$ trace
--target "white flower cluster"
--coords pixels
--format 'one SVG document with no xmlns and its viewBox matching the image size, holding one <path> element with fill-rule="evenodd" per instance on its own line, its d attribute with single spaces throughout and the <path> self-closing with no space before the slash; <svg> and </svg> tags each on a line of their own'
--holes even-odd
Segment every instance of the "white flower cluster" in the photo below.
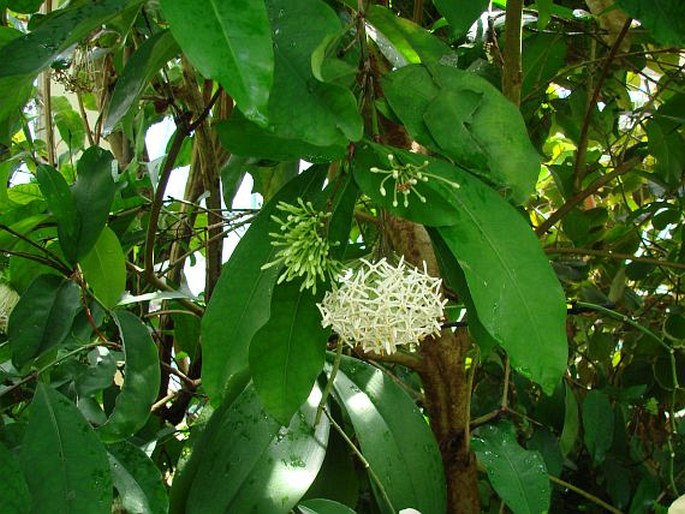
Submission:
<svg viewBox="0 0 685 514">
<path fill-rule="evenodd" d="M 9 318 L 12 311 L 18 302 L 20 298 L 19 294 L 6 284 L 4 283 L 0 283 L 0 333 L 6 333 Z"/>
<path fill-rule="evenodd" d="M 373 173 L 386 175 L 381 182 L 379 189 L 380 194 L 385 197 L 387 193 L 385 186 L 386 182 L 391 179 L 395 182 L 393 189 L 393 208 L 399 205 L 397 198 L 399 191 L 403 196 L 403 206 L 406 208 L 409 204 L 409 196 L 412 191 L 417 196 L 422 203 L 426 203 L 427 199 L 414 187 L 420 182 L 428 182 L 430 178 L 441 181 L 456 189 L 461 186 L 457 183 L 440 176 L 425 172 L 429 165 L 429 161 L 425 161 L 420 165 L 416 165 L 412 163 L 399 164 L 393 154 L 388 154 L 387 158 L 392 169 L 387 170 L 372 166 L 369 170 Z"/>
<path fill-rule="evenodd" d="M 442 280 L 427 275 L 424 264 L 424 271 L 406 265 L 402 258 L 397 266 L 392 265 L 384 258 L 374 264 L 363 259 L 359 268 L 344 275 L 340 286 L 327 293 L 318 307 L 321 313 L 323 327 L 330 326 L 346 343 L 361 345 L 363 351 L 390 354 L 394 353 L 399 345 L 416 343 L 431 335 L 439 335 L 441 328 L 440 322 L 446 302 L 441 295 Z"/>
<path fill-rule="evenodd" d="M 315 210 L 310 201 L 306 203 L 298 197 L 298 206 L 282 202 L 277 203 L 277 209 L 287 214 L 285 220 L 273 215 L 272 219 L 280 224 L 280 232 L 268 234 L 273 238 L 271 245 L 282 248 L 277 252 L 274 260 L 264 265 L 261 269 L 265 269 L 283 263 L 285 268 L 278 280 L 279 284 L 285 281 L 290 281 L 298 277 L 304 277 L 301 289 L 312 289 L 315 294 L 317 280 L 333 279 L 341 272 L 342 264 L 338 261 L 330 258 L 330 244 L 326 235 L 327 220 L 332 213 L 325 213 Z"/>
</svg>

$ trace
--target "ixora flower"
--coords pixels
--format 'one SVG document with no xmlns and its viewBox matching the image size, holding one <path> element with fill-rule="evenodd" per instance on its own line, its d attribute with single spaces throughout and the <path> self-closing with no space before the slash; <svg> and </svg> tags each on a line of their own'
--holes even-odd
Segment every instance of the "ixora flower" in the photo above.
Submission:
<svg viewBox="0 0 685 514">
<path fill-rule="evenodd" d="M 382 180 L 379 189 L 380 194 L 385 197 L 387 193 L 385 186 L 386 182 L 391 179 L 395 182 L 393 189 L 393 207 L 397 207 L 399 204 L 397 197 L 399 191 L 403 196 L 403 206 L 406 208 L 409 204 L 409 196 L 412 191 L 417 196 L 422 203 L 426 203 L 427 199 L 414 187 L 420 182 L 427 182 L 431 179 L 441 181 L 456 189 L 461 186 L 457 183 L 426 171 L 429 166 L 429 162 L 425 161 L 420 165 L 409 163 L 403 165 L 399 164 L 393 154 L 388 154 L 387 158 L 392 169 L 387 170 L 372 166 L 369 170 L 373 173 L 386 175 Z"/>
<path fill-rule="evenodd" d="M 327 222 L 332 213 L 325 213 L 315 210 L 310 201 L 306 203 L 299 197 L 297 206 L 284 202 L 279 202 L 276 207 L 280 211 L 286 214 L 285 220 L 274 215 L 270 217 L 280 225 L 280 232 L 269 234 L 273 239 L 271 244 L 276 247 L 281 247 L 276 254 L 274 260 L 262 266 L 263 270 L 282 263 L 286 268 L 277 280 L 279 284 L 285 281 L 290 281 L 298 277 L 304 278 L 300 289 L 312 289 L 315 294 L 317 280 L 335 279 L 342 269 L 342 263 L 330 257 L 330 244 L 327 237 Z"/>
<path fill-rule="evenodd" d="M 422 271 L 405 264 L 402 258 L 397 266 L 390 265 L 385 258 L 375 263 L 362 259 L 360 267 L 353 271 L 349 270 L 343 275 L 340 286 L 327 293 L 321 303 L 317 305 L 321 313 L 323 327 L 330 326 L 346 343 L 361 345 L 364 351 L 391 354 L 397 350 L 397 346 L 417 343 L 431 335 L 438 335 L 441 329 L 440 323 L 446 302 L 441 295 L 442 280 L 427 275 L 425 267 Z"/>
</svg>

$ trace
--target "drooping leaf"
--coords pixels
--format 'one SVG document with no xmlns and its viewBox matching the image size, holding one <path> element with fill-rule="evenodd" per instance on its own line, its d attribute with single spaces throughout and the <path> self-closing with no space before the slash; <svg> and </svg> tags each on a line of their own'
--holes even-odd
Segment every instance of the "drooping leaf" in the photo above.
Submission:
<svg viewBox="0 0 685 514">
<path fill-rule="evenodd" d="M 540 170 L 540 158 L 530 142 L 524 122 L 517 108 L 488 82 L 475 74 L 447 66 L 433 64 L 428 66 L 410 65 L 390 73 L 384 80 L 384 91 L 392 109 L 403 122 L 411 135 L 422 144 L 444 155 L 498 186 L 510 190 L 512 199 L 522 204 L 532 192 Z"/>
<path fill-rule="evenodd" d="M 479 429 L 472 439 L 472 448 L 481 464 L 485 466 L 490 482 L 497 493 L 505 502 L 514 514 L 536 514 L 547 512 L 550 506 L 551 492 L 548 476 L 544 461 L 538 452 L 525 450 L 517 443 L 513 426 L 507 422 L 494 425 L 488 425 Z"/>
<path fill-rule="evenodd" d="M 107 446 L 108 455 L 111 471 L 113 484 L 121 499 L 122 506 L 128 513 L 145 514 L 166 514 L 168 510 L 168 498 L 159 469 L 142 450 L 127 441 Z"/>
<path fill-rule="evenodd" d="M 450 27 L 453 37 L 461 37 L 468 31 L 471 26 L 480 16 L 484 12 L 488 11 L 489 0 L 478 0 L 466 2 L 456 2 L 448 0 L 432 0 L 438 10 L 446 19 Z"/>
<path fill-rule="evenodd" d="M 62 140 L 73 153 L 83 148 L 85 141 L 85 127 L 81 116 L 73 108 L 66 97 L 52 97 L 52 107 L 54 122 L 58 130 Z"/>
<path fill-rule="evenodd" d="M 565 63 L 566 47 L 561 36 L 541 33 L 523 40 L 522 61 L 523 74 L 522 87 L 522 96 L 525 100 L 531 93 L 544 93 L 550 81 Z"/>
<path fill-rule="evenodd" d="M 70 189 L 64 177 L 55 169 L 46 165 L 38 167 L 36 171 L 36 178 L 42 193 L 57 221 L 60 243 L 62 247 L 70 247 L 74 245 L 76 237 L 77 213 Z"/>
<path fill-rule="evenodd" d="M 628 15 L 640 21 L 643 26 L 649 29 L 655 40 L 664 45 L 685 46 L 685 4 L 679 0 L 617 0 L 616 5 L 624 10 Z"/>
<path fill-rule="evenodd" d="M 271 30 L 263 0 L 210 0 L 199 2 L 192 0 L 162 0 L 161 5 L 174 37 L 190 60 L 205 77 L 217 80 L 236 101 L 238 106 L 247 118 L 263 126 L 269 118 L 268 102 L 274 74 L 274 51 L 272 47 Z"/>
<path fill-rule="evenodd" d="M 126 286 L 126 262 L 124 254 L 116 234 L 106 226 L 102 231 L 97 241 L 93 247 L 81 260 L 80 264 L 85 278 L 100 301 L 107 307 L 114 307 L 118 302 Z"/>
<path fill-rule="evenodd" d="M 268 233 L 277 230 L 277 224 L 270 218 L 279 200 L 292 201 L 299 196 L 305 198 L 308 191 L 314 193 L 319 192 L 325 176 L 322 170 L 312 169 L 288 183 L 271 201 L 262 208 L 260 214 L 243 237 L 224 267 L 202 320 L 202 333 L 203 355 L 202 377 L 203 385 L 213 403 L 219 404 L 227 389 L 242 382 L 241 377 L 248 373 L 248 349 L 253 336 L 269 318 L 271 292 L 278 273 L 277 266 L 262 270 L 262 266 L 274 258 L 276 250 L 271 244 Z"/>
<path fill-rule="evenodd" d="M 423 62 L 437 62 L 446 56 L 453 54 L 452 50 L 441 40 L 423 28 L 407 19 L 398 16 L 389 9 L 379 5 L 369 5 L 365 13 L 367 21 L 381 33 L 372 35 L 379 48 L 393 65 L 398 68 L 407 64 L 417 64 Z"/>
<path fill-rule="evenodd" d="M 115 442 L 123 440 L 138 431 L 146 422 L 150 414 L 150 408 L 156 399 L 160 385 L 160 369 L 157 349 L 146 327 L 138 317 L 127 311 L 119 311 L 114 314 L 114 319 L 119 329 L 125 359 L 124 382 L 121 391 L 117 397 L 114 409 L 106 423 L 100 427 L 98 431 L 102 440 L 108 442 Z"/>
<path fill-rule="evenodd" d="M 293 418 L 288 427 L 283 427 L 264 412 L 254 387 L 249 386 L 228 409 L 216 411 L 221 413 L 219 429 L 213 432 L 204 449 L 186 504 L 187 514 L 224 514 L 230 512 L 267 512 L 271 514 L 286 514 L 295 506 L 316 476 L 325 455 L 330 423 L 324 417 L 315 428 L 313 424 L 321 392 L 316 386 L 307 401 Z"/>
<path fill-rule="evenodd" d="M 328 330 L 322 328 L 316 303 L 322 295 L 314 296 L 310 290 L 300 290 L 299 282 L 288 282 L 276 286 L 272 295 L 269 321 L 255 333 L 249 348 L 249 363 L 256 390 L 266 411 L 283 425 L 287 425 L 293 415 L 309 395 L 313 384 L 323 367 Z"/>
<path fill-rule="evenodd" d="M 372 481 L 379 505 L 386 512 L 396 512 L 405 508 L 414 508 L 424 514 L 443 514 L 446 510 L 446 495 L 443 468 L 439 450 L 431 432 L 420 411 L 405 391 L 380 370 L 356 359 L 343 356 L 334 383 L 334 389 L 340 401 L 341 406 L 348 414 L 363 454 L 378 478 L 393 506 L 386 505 L 376 483 Z"/>
<path fill-rule="evenodd" d="M 578 437 L 580 426 L 579 414 L 577 400 L 571 387 L 566 384 L 564 385 L 565 395 L 565 407 L 564 422 L 562 432 L 560 439 L 560 447 L 563 456 L 568 456 L 573 449 L 576 443 Z"/>
<path fill-rule="evenodd" d="M 49 386 L 39 383 L 31 407 L 29 420 L 21 450 L 21 465 L 24 471 L 32 498 L 32 512 L 63 514 L 110 514 L 112 502 L 112 481 L 105 449 L 96 434 L 73 403 Z"/>
<path fill-rule="evenodd" d="M 80 290 L 74 282 L 55 275 L 41 275 L 34 280 L 11 313 L 8 326 L 8 335 L 14 365 L 19 369 L 44 352 L 58 345 L 64 341 L 68 334 L 73 321 L 81 306 L 80 299 Z"/>
<path fill-rule="evenodd" d="M 582 411 L 584 442 L 593 459 L 594 464 L 600 464 L 603 462 L 607 452 L 612 445 L 614 433 L 614 413 L 609 398 L 604 392 L 597 390 L 592 390 L 587 395 L 582 404 Z"/>
<path fill-rule="evenodd" d="M 297 506 L 303 514 L 355 514 L 355 511 L 343 504 L 331 500 L 318 498 L 304 501 Z"/>
<path fill-rule="evenodd" d="M 74 247 L 62 247 L 64 254 L 72 263 L 78 260 L 89 252 L 95 244 L 106 224 L 113 200 L 116 187 L 112 177 L 112 165 L 113 157 L 111 153 L 98 147 L 89 147 L 82 155 L 77 166 L 77 178 L 71 189 L 72 196 L 77 218 L 74 236 Z"/>
<path fill-rule="evenodd" d="M 137 101 L 149 82 L 159 71 L 179 50 L 178 45 L 169 31 L 162 31 L 147 39 L 128 60 L 114 87 L 103 126 L 103 135 L 107 136 Z"/>
<path fill-rule="evenodd" d="M 8 514 L 26 514 L 30 511 L 31 499 L 27 483 L 24 475 L 17 461 L 12 453 L 6 448 L 4 444 L 0 443 L 0 467 L 3 471 L 3 479 L 0 483 L 0 503 L 4 512 Z"/>
<path fill-rule="evenodd" d="M 331 7 L 320 0 L 267 0 L 267 9 L 273 32 L 275 60 L 274 83 L 269 105 L 270 128 L 279 138 L 300 140 L 315 146 L 347 146 L 349 141 L 358 141 L 362 136 L 363 128 L 355 97 L 350 90 L 337 85 L 318 81 L 311 71 L 311 55 L 326 36 L 339 31 L 341 27 L 338 17 Z"/>
</svg>

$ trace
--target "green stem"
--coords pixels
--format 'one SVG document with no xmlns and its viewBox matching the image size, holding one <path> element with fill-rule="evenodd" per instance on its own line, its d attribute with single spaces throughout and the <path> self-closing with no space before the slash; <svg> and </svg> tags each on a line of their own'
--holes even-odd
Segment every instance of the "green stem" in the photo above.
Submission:
<svg viewBox="0 0 685 514">
<path fill-rule="evenodd" d="M 549 480 L 553 483 L 566 488 L 580 495 L 611 513 L 616 514 L 623 514 L 622 511 L 610 505 L 599 498 L 584 490 L 577 487 L 572 484 L 549 474 Z"/>
<path fill-rule="evenodd" d="M 317 426 L 320 421 L 322 412 L 324 411 L 328 398 L 332 390 L 335 378 L 338 372 L 340 363 L 341 362 L 343 342 L 341 337 L 339 337 L 337 343 L 335 357 L 330 375 L 323 391 L 321 400 L 317 409 L 314 426 Z"/>
</svg>

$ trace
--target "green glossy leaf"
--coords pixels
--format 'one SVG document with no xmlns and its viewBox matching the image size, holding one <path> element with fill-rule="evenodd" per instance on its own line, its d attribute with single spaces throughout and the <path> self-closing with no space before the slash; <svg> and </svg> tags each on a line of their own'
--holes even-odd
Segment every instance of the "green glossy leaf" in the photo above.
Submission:
<svg viewBox="0 0 685 514">
<path fill-rule="evenodd" d="M 112 501 L 112 482 L 105 449 L 96 434 L 73 403 L 49 386 L 39 383 L 31 405 L 29 421 L 23 441 L 21 453 L 21 464 L 27 480 L 32 499 L 32 512 L 44 514 L 110 514 Z"/>
<path fill-rule="evenodd" d="M 450 0 L 433 0 L 433 3 L 441 14 L 445 17 L 451 29 L 453 37 L 460 37 L 467 33 L 472 24 L 479 18 L 482 13 L 488 11 L 489 0 L 473 0 L 465 2 L 457 2 Z"/>
<path fill-rule="evenodd" d="M 42 0 L 8 0 L 8 8 L 16 12 L 26 14 L 31 14 L 38 10 L 43 2 Z"/>
<path fill-rule="evenodd" d="M 77 221 L 77 213 L 70 189 L 65 179 L 59 171 L 47 165 L 37 167 L 36 178 L 41 191 L 44 196 L 49 208 L 54 215 L 57 221 L 59 238 L 61 246 L 68 248 L 75 244 L 76 238 L 75 232 Z"/>
<path fill-rule="evenodd" d="M 27 483 L 24 475 L 17 461 L 11 452 L 0 442 L 0 468 L 3 472 L 3 479 L 0 483 L 0 502 L 3 511 L 7 514 L 29 514 L 31 505 L 31 499 Z"/>
<path fill-rule="evenodd" d="M 120 441 L 132 435 L 145 425 L 150 414 L 150 408 L 156 399 L 160 385 L 160 368 L 157 348 L 154 343 L 147 328 L 138 317 L 127 311 L 114 312 L 114 318 L 119 330 L 125 358 L 124 383 L 116 399 L 115 407 L 106 423 L 100 427 L 98 431 L 102 440 L 108 442 Z"/>
<path fill-rule="evenodd" d="M 566 49 L 562 36 L 540 33 L 526 38 L 523 42 L 522 58 L 523 78 L 521 89 L 524 100 L 530 95 L 543 94 L 547 88 L 551 79 L 556 75 L 565 63 Z"/>
<path fill-rule="evenodd" d="M 392 504 L 392 510 L 383 500 L 378 487 L 374 487 L 378 502 L 386 512 L 396 512 L 405 508 L 414 508 L 425 514 L 444 514 L 446 507 L 445 481 L 441 456 L 434 438 L 422 414 L 406 392 L 380 370 L 359 360 L 343 356 L 334 383 L 334 389 L 342 407 L 348 414 L 363 454 L 379 479 Z"/>
<path fill-rule="evenodd" d="M 4 99 L 0 104 L 0 121 L 15 113 L 26 103 L 32 89 L 32 82 L 37 74 L 52 63 L 58 56 L 72 45 L 85 37 L 92 31 L 116 17 L 128 8 L 141 4 L 143 0 L 103 0 L 96 2 L 85 2 L 80 5 L 57 10 L 45 17 L 35 30 L 6 44 L 0 48 L 0 97 Z"/>
<path fill-rule="evenodd" d="M 648 138 L 648 144 L 649 152 L 653 155 L 656 160 L 655 170 L 661 180 L 666 184 L 673 187 L 679 184 L 682 171 L 685 167 L 685 149 L 683 145 L 683 138 L 675 128 L 673 122 L 660 118 L 654 118 L 646 123 L 646 131 Z"/>
<path fill-rule="evenodd" d="M 685 46 L 685 4 L 680 0 L 616 0 L 617 6 L 625 10 L 628 15 L 640 21 L 643 26 L 649 29 L 655 40 L 664 45 Z"/>
<path fill-rule="evenodd" d="M 105 227 L 95 245 L 81 260 L 80 264 L 85 278 L 100 301 L 107 307 L 114 307 L 118 302 L 126 286 L 126 264 L 124 254 L 116 234 L 109 228 Z"/>
<path fill-rule="evenodd" d="M 77 166 L 78 176 L 71 189 L 77 217 L 74 234 L 74 245 L 66 248 L 62 245 L 65 256 L 73 263 L 85 255 L 93 248 L 106 224 L 114 197 L 116 187 L 112 177 L 112 168 L 113 158 L 111 153 L 98 147 L 91 147 L 82 154 Z"/>
<path fill-rule="evenodd" d="M 384 83 L 384 90 L 391 107 L 407 128 L 412 137 L 424 145 L 442 154 L 491 182 L 510 191 L 512 199 L 519 203 L 525 201 L 532 192 L 540 170 L 540 158 L 530 142 L 524 122 L 516 107 L 488 82 L 475 74 L 450 67 L 434 64 L 427 67 L 416 65 L 409 65 L 386 76 Z"/>
<path fill-rule="evenodd" d="M 257 331 L 250 344 L 249 353 L 250 370 L 258 393 L 265 410 L 283 425 L 287 425 L 293 415 L 309 395 L 313 384 L 323 367 L 327 338 L 330 331 L 322 328 L 318 309 L 316 303 L 323 295 L 313 296 L 310 290 L 300 291 L 300 283 L 296 281 L 276 285 L 271 300 L 271 314 L 268 322 Z"/>
<path fill-rule="evenodd" d="M 234 112 L 228 120 L 220 122 L 217 126 L 217 130 L 221 143 L 235 155 L 280 161 L 284 161 L 302 158 L 310 162 L 329 162 L 343 157 L 347 151 L 344 145 L 317 146 L 298 139 L 285 137 L 262 128 L 248 120 L 238 112 Z"/>
<path fill-rule="evenodd" d="M 145 41 L 128 60 L 114 87 L 103 125 L 103 135 L 107 136 L 138 100 L 150 81 L 168 61 L 178 53 L 179 49 L 178 45 L 169 31 L 163 31 L 154 35 Z"/>
<path fill-rule="evenodd" d="M 377 5 L 369 5 L 365 13 L 367 21 L 381 33 L 373 36 L 379 48 L 395 67 L 400 67 L 410 63 L 415 64 L 422 62 L 438 62 L 441 58 L 452 55 L 453 51 L 441 40 L 410 20 L 398 16 L 390 9 Z"/>
<path fill-rule="evenodd" d="M 485 466 L 490 482 L 497 493 L 505 502 L 514 514 L 538 514 L 549 511 L 551 492 L 547 471 L 541 455 L 536 451 L 526 451 L 517 442 L 513 427 L 510 423 L 501 423 L 496 425 L 488 425 L 479 429 L 472 439 L 472 448 L 481 464 Z"/>
<path fill-rule="evenodd" d="M 612 445 L 614 433 L 614 412 L 610 401 L 607 395 L 601 391 L 597 390 L 591 390 L 582 402 L 582 411 L 584 442 L 595 464 L 599 464 L 603 462 L 607 452 Z"/>
<path fill-rule="evenodd" d="M 247 118 L 264 126 L 269 117 L 267 106 L 273 81 L 274 67 L 274 51 L 272 47 L 271 30 L 263 0 L 210 0 L 199 2 L 192 0 L 162 0 L 161 5 L 174 37 L 190 60 L 205 77 L 217 80 L 236 101 L 238 106 Z"/>
<path fill-rule="evenodd" d="M 395 156 L 403 162 L 421 163 L 427 159 L 430 164 L 426 171 L 461 184 L 457 191 L 432 178 L 427 184 L 435 188 L 447 188 L 452 194 L 443 197 L 452 204 L 450 226 L 437 227 L 436 232 L 457 260 L 464 274 L 468 290 L 480 322 L 488 332 L 509 354 L 516 369 L 537 382 L 550 394 L 566 368 L 567 348 L 565 328 L 566 309 L 565 296 L 555 275 L 533 232 L 516 210 L 493 190 L 474 177 L 438 159 L 397 151 Z M 434 212 L 433 204 L 422 204 L 412 194 L 410 206 L 422 215 L 418 220 L 411 217 L 409 210 L 402 214 L 418 222 Z M 362 185 L 364 192 L 372 193 Z"/>
<path fill-rule="evenodd" d="M 321 392 L 316 386 L 307 401 L 293 418 L 288 427 L 283 427 L 263 411 L 254 387 L 249 386 L 235 401 L 229 409 L 216 411 L 221 413 L 219 430 L 214 431 L 204 449 L 186 504 L 187 514 L 219 514 L 257 512 L 273 514 L 286 514 L 295 506 L 316 476 L 324 458 L 329 430 L 329 423 L 325 417 L 315 428 L 313 424 Z"/>
<path fill-rule="evenodd" d="M 343 504 L 327 499 L 319 499 L 317 498 L 304 501 L 298 505 L 299 510 L 304 514 L 355 514 L 355 511 Z"/>
<path fill-rule="evenodd" d="M 91 396 L 109 387 L 113 384 L 115 374 L 117 370 L 117 362 L 113 352 L 103 347 L 97 347 L 90 351 L 87 356 L 89 365 L 85 369 L 83 373 L 78 376 L 75 384 L 77 393 L 83 398 Z"/>
<path fill-rule="evenodd" d="M 231 388 L 233 382 L 240 383 L 248 370 L 248 351 L 251 340 L 259 328 L 266 323 L 270 315 L 271 291 L 278 275 L 278 266 L 262 270 L 262 266 L 274 258 L 276 250 L 271 244 L 268 234 L 278 228 L 270 217 L 279 201 L 292 201 L 299 196 L 305 198 L 308 191 L 314 193 L 319 192 L 325 176 L 323 170 L 312 169 L 288 183 L 262 210 L 240 242 L 224 267 L 202 320 L 202 333 L 203 355 L 202 378 L 203 386 L 214 404 L 220 403 L 227 389 Z"/>
<path fill-rule="evenodd" d="M 127 442 L 123 442 L 107 446 L 108 456 L 111 469 L 113 484 L 117 491 L 121 500 L 122 506 L 128 513 L 145 514 L 166 514 L 168 510 L 168 498 L 159 468 L 155 465 L 145 453 L 137 447 Z"/>
<path fill-rule="evenodd" d="M 81 306 L 79 287 L 73 282 L 55 275 L 41 275 L 33 281 L 10 315 L 8 327 L 8 334 L 12 355 L 12 361 L 19 370 L 36 357 L 63 342 L 69 333 L 73 321 Z"/>
<path fill-rule="evenodd" d="M 267 0 L 267 9 L 273 32 L 275 63 L 274 82 L 269 107 L 270 122 L 269 129 L 280 138 L 300 140 L 315 146 L 346 146 L 349 142 L 361 139 L 363 132 L 362 120 L 358 111 L 356 99 L 350 90 L 337 85 L 318 81 L 311 71 L 311 56 L 325 36 L 341 31 L 341 24 L 335 11 L 321 0 Z"/>
</svg>

